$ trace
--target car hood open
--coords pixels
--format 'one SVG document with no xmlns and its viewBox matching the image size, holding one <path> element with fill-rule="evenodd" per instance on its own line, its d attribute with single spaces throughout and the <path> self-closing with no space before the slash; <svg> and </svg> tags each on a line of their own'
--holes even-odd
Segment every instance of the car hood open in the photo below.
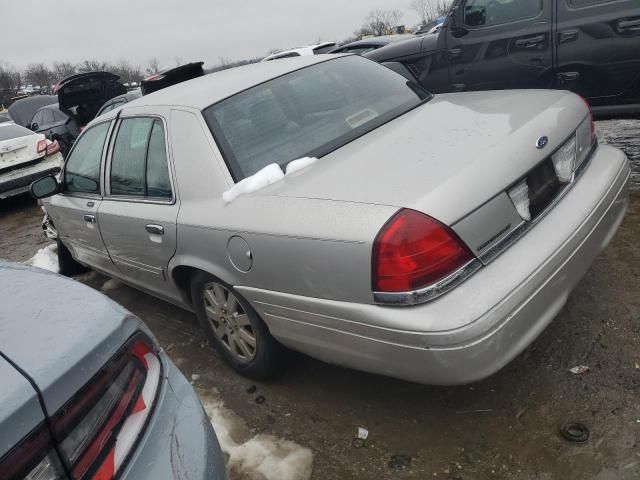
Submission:
<svg viewBox="0 0 640 480">
<path fill-rule="evenodd" d="M 575 95 L 557 91 L 535 91 L 529 90 L 437 95 L 434 99 L 325 156 L 305 171 L 286 178 L 282 185 L 276 185 L 267 189 L 274 195 L 387 205 L 420 210 L 446 223 L 451 224 L 487 201 L 516 181 L 563 143 L 586 115 L 587 110 L 583 102 Z M 536 140 L 542 135 L 549 136 L 549 145 L 543 150 L 536 149 Z"/>
<path fill-rule="evenodd" d="M 21 99 L 14 102 L 8 109 L 9 115 L 16 124 L 27 127 L 29 126 L 36 111 L 45 106 L 55 104 L 57 100 L 56 96 L 50 95 L 37 95 L 35 96 Z"/>
</svg>

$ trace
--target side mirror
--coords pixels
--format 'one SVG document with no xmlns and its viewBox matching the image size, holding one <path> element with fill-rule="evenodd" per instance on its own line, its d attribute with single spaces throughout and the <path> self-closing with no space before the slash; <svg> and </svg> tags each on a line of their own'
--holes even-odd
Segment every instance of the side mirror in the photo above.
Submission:
<svg viewBox="0 0 640 480">
<path fill-rule="evenodd" d="M 59 191 L 59 185 L 57 179 L 52 175 L 48 175 L 33 182 L 30 187 L 30 192 L 32 196 L 36 199 L 40 199 L 49 197 L 58 193 Z"/>
<path fill-rule="evenodd" d="M 37 131 L 39 127 L 38 123 L 32 123 L 29 127 L 29 129 L 33 131 Z"/>
</svg>

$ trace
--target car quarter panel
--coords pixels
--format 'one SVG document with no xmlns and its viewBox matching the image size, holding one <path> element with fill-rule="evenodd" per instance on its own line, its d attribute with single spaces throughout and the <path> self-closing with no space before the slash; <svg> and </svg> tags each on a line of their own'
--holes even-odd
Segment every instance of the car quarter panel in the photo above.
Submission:
<svg viewBox="0 0 640 480">
<path fill-rule="evenodd" d="M 20 374 L 10 363 L 0 356 L 0 458 L 44 420 L 44 416 L 36 392 L 27 379 Z"/>
<path fill-rule="evenodd" d="M 0 262 L 0 299 L 6 311 L 12 315 L 0 314 L 0 351 L 23 369 L 33 380 L 41 392 L 48 412 L 55 412 L 99 370 L 125 342 L 138 330 L 146 329 L 138 320 L 121 307 L 90 287 L 43 270 Z M 46 298 L 46 309 L 42 307 L 43 301 L 25 303 L 23 294 L 28 291 Z M 30 347 L 25 349 L 25 341 Z"/>
<path fill-rule="evenodd" d="M 600 146 L 583 175 L 565 198 L 531 230 L 501 255 L 451 292 L 429 303 L 410 307 L 386 307 L 306 298 L 252 288 L 238 287 L 269 325 L 272 333 L 285 344 L 316 357 L 357 368 L 428 383 L 457 383 L 476 380 L 496 371 L 526 347 L 546 326 L 563 306 L 570 292 L 617 230 L 626 210 L 629 167 L 626 157 L 618 149 Z M 470 366 L 468 361 L 475 356 L 486 363 Z M 445 376 L 457 371 L 462 376 L 449 379 Z M 452 358 L 445 352 L 456 352 Z"/>
</svg>

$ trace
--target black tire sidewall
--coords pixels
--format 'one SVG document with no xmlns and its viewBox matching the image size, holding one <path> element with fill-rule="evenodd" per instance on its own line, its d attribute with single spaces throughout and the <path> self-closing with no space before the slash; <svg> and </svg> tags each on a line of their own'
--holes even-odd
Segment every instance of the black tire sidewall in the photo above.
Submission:
<svg viewBox="0 0 640 480">
<path fill-rule="evenodd" d="M 64 245 L 60 238 L 56 239 L 57 247 L 57 255 L 58 261 L 59 273 L 65 276 L 70 276 L 78 274 L 85 272 L 88 269 L 82 265 L 74 260 L 70 252 Z"/>
<path fill-rule="evenodd" d="M 209 340 L 228 365 L 242 375 L 254 379 L 264 379 L 272 377 L 277 369 L 281 352 L 281 347 L 270 333 L 266 325 L 252 307 L 233 287 L 210 274 L 200 272 L 193 276 L 191 283 L 191 296 L 195 313 Z M 256 353 L 253 359 L 247 362 L 242 362 L 233 355 L 221 342 L 214 333 L 213 328 L 205 313 L 203 295 L 204 286 L 212 282 L 219 283 L 229 290 L 238 300 L 249 318 L 253 331 L 256 337 Z"/>
</svg>

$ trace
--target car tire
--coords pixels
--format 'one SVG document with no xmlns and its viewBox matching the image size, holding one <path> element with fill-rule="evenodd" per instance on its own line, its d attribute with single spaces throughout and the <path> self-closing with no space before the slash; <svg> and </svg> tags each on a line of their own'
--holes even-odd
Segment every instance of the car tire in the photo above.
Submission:
<svg viewBox="0 0 640 480">
<path fill-rule="evenodd" d="M 88 269 L 73 259 L 73 258 L 69 250 L 64 245 L 59 238 L 56 240 L 57 244 L 57 254 L 59 270 L 59 273 L 65 276 L 72 276 L 86 272 Z"/>
<path fill-rule="evenodd" d="M 252 379 L 261 380 L 273 377 L 279 366 L 283 348 L 274 338 L 263 321 L 247 301 L 231 286 L 209 274 L 201 272 L 193 276 L 191 283 L 191 296 L 196 315 L 210 342 L 223 358 L 225 362 L 241 375 Z"/>
</svg>

